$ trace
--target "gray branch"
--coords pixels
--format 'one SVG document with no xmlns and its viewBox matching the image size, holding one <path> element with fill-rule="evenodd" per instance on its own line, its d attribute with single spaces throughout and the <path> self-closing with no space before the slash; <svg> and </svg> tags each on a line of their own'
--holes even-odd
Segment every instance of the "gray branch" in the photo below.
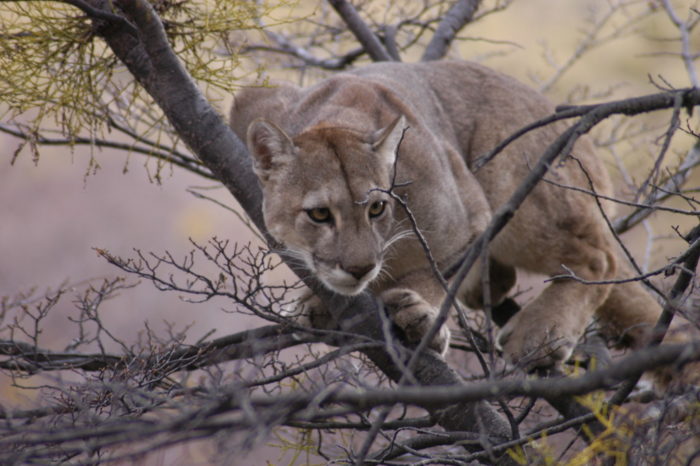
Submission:
<svg viewBox="0 0 700 466">
<path fill-rule="evenodd" d="M 637 209 L 625 216 L 617 219 L 612 223 L 616 233 L 622 233 L 630 229 L 648 217 L 656 210 L 656 205 L 660 202 L 670 197 L 673 193 L 678 192 L 680 188 L 685 182 L 695 166 L 700 165 L 700 143 L 696 143 L 689 151 L 673 175 L 662 184 L 652 191 L 652 192 L 641 204 Z"/>
<path fill-rule="evenodd" d="M 627 379 L 659 367 L 679 366 L 700 360 L 700 340 L 694 340 L 683 344 L 671 344 L 640 349 L 603 369 L 592 371 L 580 377 L 570 377 L 566 376 L 544 379 L 520 378 L 478 382 L 463 386 L 441 386 L 427 387 L 407 386 L 388 389 L 340 389 L 326 396 L 321 403 L 345 403 L 365 409 L 383 405 L 410 404 L 428 408 L 435 405 L 446 406 L 456 402 L 466 402 L 487 399 L 492 400 L 517 396 L 538 397 L 549 399 L 565 396 L 583 395 L 596 390 L 609 388 Z M 264 406 L 279 404 L 279 399 L 265 396 L 251 397 L 252 404 Z M 316 398 L 316 394 L 288 394 L 290 404 L 305 404 L 301 399 L 306 399 L 310 402 Z"/>
<path fill-rule="evenodd" d="M 278 48 L 259 46 L 249 46 L 245 49 L 250 50 L 254 49 L 291 55 L 301 60 L 307 65 L 329 70 L 340 70 L 345 68 L 365 53 L 365 49 L 361 47 L 350 51 L 343 55 L 325 59 L 317 57 L 308 50 L 295 44 L 283 35 L 270 30 L 266 30 L 266 35 L 277 44 Z"/>
<path fill-rule="evenodd" d="M 426 61 L 437 60 L 444 57 L 450 45 L 460 30 L 472 20 L 479 6 L 480 0 L 458 0 L 449 9 L 439 24 L 431 40 L 424 51 L 421 61 Z"/>
<path fill-rule="evenodd" d="M 355 8 L 350 3 L 345 0 L 327 0 L 343 20 L 347 26 L 374 61 L 393 61 L 393 59 L 376 36 L 362 19 Z"/>
</svg>

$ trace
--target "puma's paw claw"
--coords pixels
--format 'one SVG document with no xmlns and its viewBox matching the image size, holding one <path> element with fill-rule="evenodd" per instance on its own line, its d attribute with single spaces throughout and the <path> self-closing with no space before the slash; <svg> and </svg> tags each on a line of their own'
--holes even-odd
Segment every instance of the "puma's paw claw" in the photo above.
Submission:
<svg viewBox="0 0 700 466">
<path fill-rule="evenodd" d="M 418 343 L 428 333 L 436 318 L 438 311 L 417 293 L 408 289 L 391 289 L 382 293 L 381 297 L 391 319 L 404 333 L 408 341 L 412 343 Z M 447 352 L 450 336 L 449 328 L 444 324 L 428 346 L 443 355 Z"/>
</svg>

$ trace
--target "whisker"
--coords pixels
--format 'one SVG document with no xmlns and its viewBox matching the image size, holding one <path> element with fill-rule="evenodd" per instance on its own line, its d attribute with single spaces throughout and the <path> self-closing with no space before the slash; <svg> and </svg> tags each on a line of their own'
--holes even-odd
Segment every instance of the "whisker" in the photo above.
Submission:
<svg viewBox="0 0 700 466">
<path fill-rule="evenodd" d="M 384 251 L 388 250 L 397 242 L 408 237 L 413 236 L 413 231 L 409 229 L 401 230 L 395 234 L 385 243 L 384 247 Z"/>
<path fill-rule="evenodd" d="M 302 267 L 308 270 L 313 271 L 313 263 L 308 252 L 291 248 L 287 248 L 285 249 L 276 251 L 278 254 L 287 258 L 293 263 Z"/>
<path fill-rule="evenodd" d="M 381 281 L 385 280 L 390 281 L 395 281 L 395 280 L 390 271 L 388 266 L 383 266 L 380 270 L 375 280 Z"/>
</svg>

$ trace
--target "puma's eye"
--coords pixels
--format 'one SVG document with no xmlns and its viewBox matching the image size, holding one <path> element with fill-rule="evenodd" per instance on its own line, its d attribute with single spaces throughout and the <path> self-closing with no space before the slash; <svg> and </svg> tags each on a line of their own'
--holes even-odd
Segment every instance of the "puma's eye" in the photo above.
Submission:
<svg viewBox="0 0 700 466">
<path fill-rule="evenodd" d="M 377 217 L 383 213 L 385 209 L 386 203 L 385 201 L 374 201 L 370 206 L 368 210 L 369 217 L 372 218 Z"/>
<path fill-rule="evenodd" d="M 313 208 L 306 211 L 310 219 L 318 223 L 322 223 L 329 222 L 332 218 L 330 210 L 327 208 Z"/>
</svg>

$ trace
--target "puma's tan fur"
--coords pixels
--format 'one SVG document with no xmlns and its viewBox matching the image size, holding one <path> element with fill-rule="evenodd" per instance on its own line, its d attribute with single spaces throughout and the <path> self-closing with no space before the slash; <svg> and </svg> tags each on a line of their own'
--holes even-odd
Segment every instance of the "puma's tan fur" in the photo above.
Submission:
<svg viewBox="0 0 700 466">
<path fill-rule="evenodd" d="M 461 62 L 433 62 L 421 64 L 382 63 L 339 74 L 304 89 L 289 85 L 246 89 L 236 96 L 231 115 L 231 128 L 248 143 L 264 193 L 264 218 L 270 233 L 285 246 L 289 255 L 302 261 L 327 287 L 338 293 L 352 295 L 367 288 L 381 296 L 394 321 L 415 341 L 425 333 L 445 295 L 403 209 L 387 192 L 391 189 L 405 200 L 439 267 L 451 266 L 486 227 L 493 211 L 506 202 L 535 161 L 562 130 L 561 124 L 550 125 L 522 136 L 480 170 L 471 172 L 475 160 L 525 124 L 553 113 L 553 107 L 543 96 L 514 80 L 477 64 Z M 556 184 L 541 181 L 491 245 L 491 303 L 500 303 L 514 283 L 514 267 L 552 276 L 566 273 L 564 266 L 580 278 L 591 281 L 609 280 L 631 274 L 619 254 L 594 197 L 560 186 L 577 186 L 589 190 L 588 175 L 598 193 L 611 194 L 610 181 L 588 140 L 581 139 L 574 148 L 569 159 L 546 176 Z M 506 324 L 497 338 L 508 360 L 528 367 L 557 364 L 568 357 L 592 317 L 597 316 L 608 333 L 633 346 L 643 343 L 661 308 L 637 282 L 620 285 L 586 285 L 571 279 L 556 279 Z M 477 269 L 464 284 L 462 298 L 470 307 L 481 307 L 481 279 Z M 450 334 L 444 329 L 431 346 L 443 351 Z"/>
</svg>

